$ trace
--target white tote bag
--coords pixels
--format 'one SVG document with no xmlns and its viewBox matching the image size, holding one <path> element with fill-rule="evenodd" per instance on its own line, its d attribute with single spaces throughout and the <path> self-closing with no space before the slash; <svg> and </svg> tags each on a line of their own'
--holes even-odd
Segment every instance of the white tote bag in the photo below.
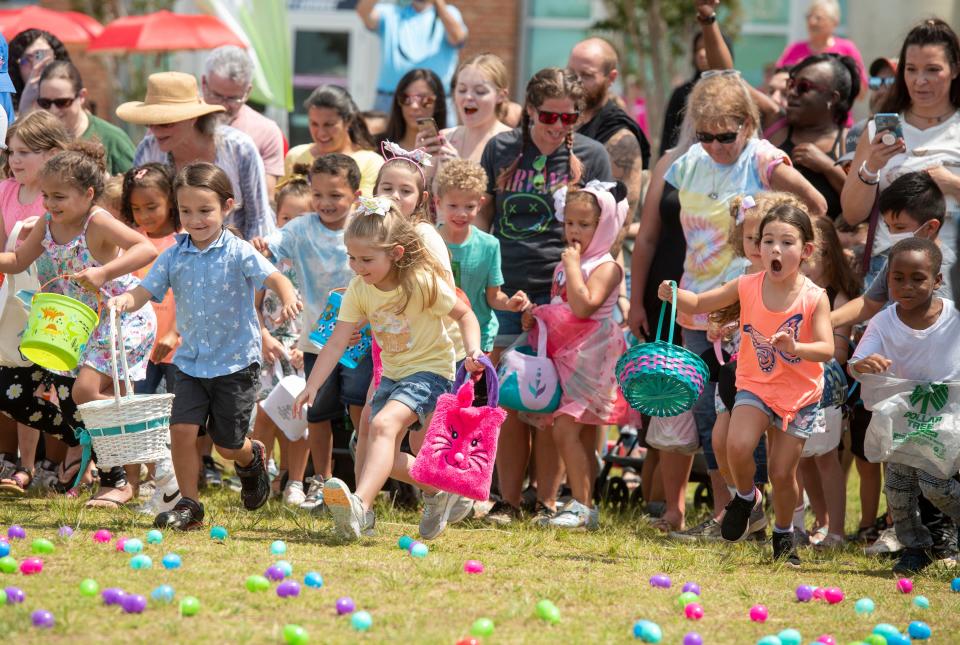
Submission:
<svg viewBox="0 0 960 645">
<path fill-rule="evenodd" d="M 3 283 L 0 287 L 0 345 L 0 366 L 15 367 L 22 367 L 32 364 L 20 354 L 19 345 L 22 334 L 29 317 L 30 307 L 16 296 L 19 291 L 38 291 L 40 286 L 35 268 L 32 264 L 28 269 L 19 274 L 8 274 L 3 276 Z M 11 252 L 15 250 L 17 240 L 24 225 L 34 218 L 28 218 L 28 220 L 16 222 L 6 243 L 4 251 Z"/>
<path fill-rule="evenodd" d="M 956 474 L 960 465 L 960 382 L 930 383 L 869 374 L 861 376 L 862 396 L 866 408 L 873 413 L 866 435 L 864 448 L 865 456 L 872 462 L 891 462 L 914 467 L 943 478 L 949 478 Z"/>
<path fill-rule="evenodd" d="M 693 412 L 688 410 L 678 415 L 667 417 L 651 417 L 646 436 L 646 443 L 652 447 L 664 451 L 685 454 L 695 454 L 699 447 L 699 437 Z"/>
</svg>

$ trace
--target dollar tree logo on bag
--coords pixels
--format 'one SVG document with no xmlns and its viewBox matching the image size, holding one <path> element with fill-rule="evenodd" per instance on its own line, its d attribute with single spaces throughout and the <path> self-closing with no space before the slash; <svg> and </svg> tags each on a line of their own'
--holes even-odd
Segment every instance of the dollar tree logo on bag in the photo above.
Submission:
<svg viewBox="0 0 960 645">
<path fill-rule="evenodd" d="M 945 447 L 939 436 L 939 428 L 944 417 L 936 413 L 946 406 L 949 398 L 948 385 L 932 383 L 916 386 L 909 396 L 909 401 L 914 410 L 908 410 L 903 415 L 906 432 L 893 431 L 894 445 L 901 445 L 906 442 L 928 447 L 938 457 L 942 457 L 945 451 Z"/>
<path fill-rule="evenodd" d="M 910 395 L 910 403 L 915 407 L 921 403 L 920 415 L 926 415 L 930 404 L 934 407 L 935 411 L 939 411 L 946 405 L 948 398 L 948 389 L 945 384 L 933 384 L 925 385 L 918 385 Z"/>
</svg>

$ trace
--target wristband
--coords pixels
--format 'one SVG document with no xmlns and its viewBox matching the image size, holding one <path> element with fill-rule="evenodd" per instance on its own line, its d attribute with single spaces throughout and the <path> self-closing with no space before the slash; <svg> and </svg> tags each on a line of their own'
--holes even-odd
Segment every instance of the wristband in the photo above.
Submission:
<svg viewBox="0 0 960 645">
<path fill-rule="evenodd" d="M 707 16 L 703 16 L 698 14 L 696 19 L 699 24 L 703 25 L 710 25 L 716 22 L 717 18 L 716 13 Z"/>
<path fill-rule="evenodd" d="M 871 173 L 866 166 L 866 161 L 864 161 L 856 174 L 862 183 L 873 186 L 880 183 L 879 173 Z"/>
</svg>

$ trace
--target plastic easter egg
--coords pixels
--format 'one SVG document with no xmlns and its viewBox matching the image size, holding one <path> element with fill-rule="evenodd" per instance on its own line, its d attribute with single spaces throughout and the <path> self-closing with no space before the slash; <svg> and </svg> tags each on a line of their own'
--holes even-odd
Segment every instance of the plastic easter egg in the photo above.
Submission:
<svg viewBox="0 0 960 645">
<path fill-rule="evenodd" d="M 802 641 L 802 635 L 797 629 L 788 628 L 778 633 L 777 635 L 783 645 L 801 645 Z"/>
<path fill-rule="evenodd" d="M 137 554 L 132 557 L 129 564 L 132 569 L 137 570 L 143 570 L 152 568 L 152 559 L 148 556 L 144 554 Z"/>
<path fill-rule="evenodd" d="M 164 584 L 157 587 L 151 592 L 151 598 L 156 601 L 166 603 L 171 603 L 176 592 L 172 586 Z"/>
<path fill-rule="evenodd" d="M 872 631 L 872 633 L 880 635 L 888 639 L 892 636 L 899 635 L 899 630 L 894 626 L 890 624 L 885 623 L 881 623 L 876 625 Z"/>
<path fill-rule="evenodd" d="M 162 566 L 166 569 L 176 569 L 180 567 L 182 563 L 181 557 L 175 553 L 167 553 L 162 559 Z"/>
<path fill-rule="evenodd" d="M 31 551 L 36 554 L 43 555 L 53 553 L 55 548 L 53 543 L 49 540 L 44 538 L 35 538 L 31 544 Z"/>
<path fill-rule="evenodd" d="M 560 611 L 553 602 L 547 599 L 543 599 L 537 602 L 535 609 L 536 614 L 540 619 L 550 624 L 555 624 L 560 622 Z"/>
<path fill-rule="evenodd" d="M 146 535 L 146 540 L 148 544 L 158 544 L 162 543 L 163 539 L 163 533 L 157 529 L 153 529 L 148 531 Z"/>
<path fill-rule="evenodd" d="M 404 535 L 399 538 L 397 543 L 399 548 L 405 550 L 409 550 L 414 541 L 410 536 Z"/>
<path fill-rule="evenodd" d="M 271 543 L 270 548 L 270 554 L 277 556 L 284 555 L 287 550 L 287 546 L 285 542 L 281 540 L 276 540 Z"/>
<path fill-rule="evenodd" d="M 42 572 L 43 568 L 43 561 L 37 557 L 30 557 L 32 558 L 27 558 L 21 562 L 19 567 L 20 571 L 23 575 L 33 575 Z"/>
<path fill-rule="evenodd" d="M 7 555 L 7 556 L 0 557 L 0 570 L 4 573 L 8 574 L 16 572 L 18 568 L 18 564 L 16 560 L 11 556 Z"/>
<path fill-rule="evenodd" d="M 69 538 L 73 536 L 74 532 L 73 528 L 69 526 L 65 525 L 58 528 L 58 533 L 59 537 L 64 538 Z"/>
<path fill-rule="evenodd" d="M 704 608 L 698 603 L 689 603 L 684 608 L 684 613 L 686 618 L 692 620 L 700 620 L 704 615 Z"/>
<path fill-rule="evenodd" d="M 228 532 L 226 528 L 222 526 L 212 526 L 209 534 L 211 539 L 217 541 L 224 541 L 228 536 Z"/>
<path fill-rule="evenodd" d="M 273 565 L 276 567 L 283 573 L 284 577 L 289 577 L 293 572 L 293 568 L 291 564 L 287 561 L 283 560 L 279 560 Z"/>
<path fill-rule="evenodd" d="M 306 645 L 309 641 L 309 636 L 307 631 L 302 626 L 294 624 L 288 624 L 283 627 L 283 634 L 284 642 L 288 645 Z"/>
<path fill-rule="evenodd" d="M 818 637 L 816 641 L 817 643 L 821 643 L 824 645 L 837 645 L 835 638 L 829 634 L 823 634 Z"/>
<path fill-rule="evenodd" d="M 883 636 L 879 634 L 872 633 L 865 637 L 863 641 L 864 645 L 887 645 L 887 639 Z"/>
<path fill-rule="evenodd" d="M 354 630 L 364 632 L 370 629 L 373 621 L 370 613 L 366 611 L 356 611 L 351 617 L 351 626 Z"/>
<path fill-rule="evenodd" d="M 480 561 L 474 560 L 466 560 L 463 566 L 463 570 L 467 573 L 470 574 L 478 574 L 483 573 L 484 569 L 484 565 Z"/>
<path fill-rule="evenodd" d="M 88 597 L 96 596 L 99 592 L 99 584 L 93 579 L 88 578 L 81 581 L 79 588 L 81 595 Z"/>
<path fill-rule="evenodd" d="M 279 597 L 284 598 L 295 597 L 299 596 L 301 589 L 299 584 L 297 581 L 290 579 L 286 579 L 278 585 L 276 592 Z"/>
<path fill-rule="evenodd" d="M 951 590 L 956 593 L 960 593 L 960 577 L 959 577 L 952 579 L 951 586 Z"/>
<path fill-rule="evenodd" d="M 700 599 L 698 595 L 692 592 L 684 592 L 679 594 L 676 601 L 677 606 L 682 608 L 691 603 L 698 602 Z"/>
<path fill-rule="evenodd" d="M 270 588 L 270 582 L 266 577 L 258 575 L 252 575 L 246 578 L 245 585 L 246 589 L 251 592 L 261 592 Z"/>
<path fill-rule="evenodd" d="M 284 579 L 285 577 L 283 572 L 280 568 L 275 565 L 272 565 L 265 570 L 264 575 L 268 580 L 276 582 Z"/>
<path fill-rule="evenodd" d="M 639 639 L 644 642 L 649 643 L 659 643 L 662 639 L 662 631 L 658 624 L 648 620 L 640 620 L 634 623 L 633 630 L 634 637 Z"/>
<path fill-rule="evenodd" d="M 901 578 L 897 580 L 896 585 L 898 591 L 905 594 L 911 593 L 913 589 L 913 584 L 911 579 L 905 578 Z"/>
<path fill-rule="evenodd" d="M 31 613 L 31 621 L 34 627 L 41 628 L 52 628 L 55 623 L 54 615 L 49 611 L 42 609 L 38 609 Z"/>
<path fill-rule="evenodd" d="M 8 605 L 9 604 L 21 604 L 25 599 L 25 593 L 20 588 L 11 586 L 4 589 Z"/>
<path fill-rule="evenodd" d="M 834 587 L 825 589 L 824 595 L 825 599 L 829 604 L 837 604 L 843 601 L 844 597 L 844 593 L 841 589 Z"/>
<path fill-rule="evenodd" d="M 11 548 L 9 543 L 5 540 L 0 540 L 0 558 L 6 557 L 10 554 Z"/>
<path fill-rule="evenodd" d="M 122 599 L 126 594 L 122 589 L 116 588 L 106 588 L 101 593 L 101 597 L 105 605 L 109 606 L 119 604 Z"/>
<path fill-rule="evenodd" d="M 781 641 L 778 636 L 772 635 L 767 635 L 762 637 L 757 641 L 756 645 L 782 645 Z"/>
<path fill-rule="evenodd" d="M 875 604 L 873 600 L 869 598 L 862 598 L 857 600 L 854 607 L 855 611 L 858 615 L 868 615 L 873 613 L 875 609 Z"/>
<path fill-rule="evenodd" d="M 808 602 L 812 600 L 814 595 L 814 587 L 807 585 L 800 585 L 796 588 L 795 593 L 796 597 L 799 602 Z"/>
<path fill-rule="evenodd" d="M 429 552 L 428 545 L 418 542 L 411 546 L 410 551 L 411 556 L 418 558 L 425 558 Z"/>
<path fill-rule="evenodd" d="M 125 613 L 133 613 L 138 614 L 143 612 L 147 604 L 147 600 L 144 596 L 137 594 L 127 594 L 121 599 L 120 604 Z"/>
<path fill-rule="evenodd" d="M 693 582 L 688 582 L 683 585 L 682 590 L 683 593 L 691 593 L 695 594 L 700 597 L 701 593 L 701 588 L 697 583 Z"/>
<path fill-rule="evenodd" d="M 200 603 L 199 599 L 193 596 L 186 596 L 180 601 L 179 608 L 181 616 L 185 616 L 190 617 L 196 615 L 200 610 Z"/>
<path fill-rule="evenodd" d="M 650 586 L 657 588 L 671 588 L 672 582 L 669 576 L 665 574 L 656 574 L 649 579 Z"/>
<path fill-rule="evenodd" d="M 911 640 L 908 635 L 902 634 L 898 632 L 898 633 L 891 635 L 887 638 L 887 645 L 911 645 Z"/>
<path fill-rule="evenodd" d="M 93 535 L 93 540 L 98 543 L 109 543 L 112 539 L 112 535 L 110 531 L 105 529 L 98 529 Z"/>
<path fill-rule="evenodd" d="M 920 609 L 930 609 L 930 601 L 926 596 L 918 595 L 913 600 L 913 605 Z"/>
<path fill-rule="evenodd" d="M 815 587 L 813 591 L 813 599 L 818 600 L 824 600 L 824 595 L 825 589 L 820 587 Z"/>
<path fill-rule="evenodd" d="M 471 627 L 471 634 L 480 637 L 488 637 L 493 634 L 495 627 L 494 623 L 490 618 L 482 617 L 484 618 L 479 618 L 474 621 Z"/>
<path fill-rule="evenodd" d="M 138 554 L 142 552 L 144 547 L 143 543 L 140 539 L 134 538 L 128 538 L 125 542 L 123 546 L 123 551 L 129 554 Z"/>
<path fill-rule="evenodd" d="M 13 539 L 25 539 L 26 535 L 26 531 L 22 526 L 16 525 L 11 525 L 8 530 L 7 534 L 8 538 Z"/>
<path fill-rule="evenodd" d="M 768 617 L 768 609 L 763 605 L 758 604 L 750 608 L 749 613 L 750 621 L 762 623 L 766 621 Z"/>
<path fill-rule="evenodd" d="M 304 585 L 308 587 L 315 588 L 319 588 L 323 587 L 324 582 L 322 577 L 319 573 L 314 571 L 310 571 L 305 574 L 304 579 Z"/>
<path fill-rule="evenodd" d="M 466 637 L 457 641 L 456 645 L 481 645 L 481 641 L 479 639 L 471 637 Z"/>
<path fill-rule="evenodd" d="M 342 615 L 352 613 L 356 607 L 355 603 L 352 598 L 345 596 L 337 599 L 335 605 L 336 611 L 338 615 Z"/>
<path fill-rule="evenodd" d="M 704 642 L 702 637 L 699 633 L 695 632 L 689 632 L 684 635 L 682 642 L 682 645 L 703 645 Z"/>
<path fill-rule="evenodd" d="M 932 631 L 929 625 L 922 621 L 912 621 L 908 627 L 908 633 L 911 638 L 917 640 L 925 640 L 930 638 Z"/>
</svg>

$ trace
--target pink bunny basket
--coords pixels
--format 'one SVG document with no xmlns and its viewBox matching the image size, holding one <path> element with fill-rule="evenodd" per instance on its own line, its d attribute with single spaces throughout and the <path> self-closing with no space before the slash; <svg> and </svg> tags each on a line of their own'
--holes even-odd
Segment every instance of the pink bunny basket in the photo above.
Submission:
<svg viewBox="0 0 960 645">
<path fill-rule="evenodd" d="M 500 427 L 506 417 L 506 411 L 498 407 L 498 380 L 492 363 L 485 356 L 480 362 L 485 366 L 488 405 L 473 408 L 474 383 L 462 366 L 458 371 L 454 385 L 454 393 L 443 394 L 439 398 L 422 446 L 410 471 L 410 476 L 417 482 L 454 494 L 480 501 L 488 500 L 491 485 Z"/>
</svg>

